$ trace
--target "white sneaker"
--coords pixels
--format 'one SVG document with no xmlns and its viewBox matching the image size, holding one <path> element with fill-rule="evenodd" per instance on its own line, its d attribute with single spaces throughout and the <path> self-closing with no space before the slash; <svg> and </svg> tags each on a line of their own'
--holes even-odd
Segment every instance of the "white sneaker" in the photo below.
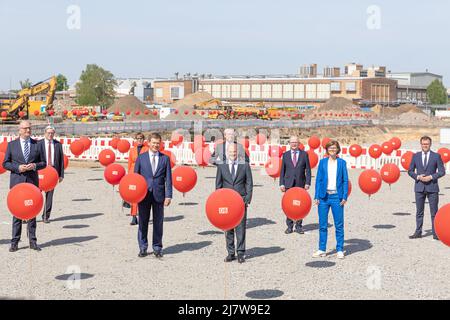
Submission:
<svg viewBox="0 0 450 320">
<path fill-rule="evenodd" d="M 342 251 L 338 251 L 340 252 L 337 252 L 337 258 L 340 259 L 344 259 L 344 253 Z"/>
<path fill-rule="evenodd" d="M 321 250 L 319 250 L 315 252 L 312 256 L 313 258 L 317 258 L 324 257 L 326 256 L 326 252 Z"/>
</svg>

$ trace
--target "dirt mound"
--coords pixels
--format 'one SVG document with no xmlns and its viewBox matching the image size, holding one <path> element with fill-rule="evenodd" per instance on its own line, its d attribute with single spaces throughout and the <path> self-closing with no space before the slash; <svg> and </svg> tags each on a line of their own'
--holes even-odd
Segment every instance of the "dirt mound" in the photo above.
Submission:
<svg viewBox="0 0 450 320">
<path fill-rule="evenodd" d="M 132 95 L 127 95 L 116 100 L 107 110 L 109 112 L 114 112 L 118 111 L 124 113 L 131 112 L 131 114 L 126 116 L 127 119 L 132 120 L 159 120 L 159 115 L 153 115 L 153 110 L 148 109 L 139 99 Z M 147 110 L 151 112 L 147 115 L 143 114 Z M 135 115 L 136 111 L 138 111 L 141 113 L 139 115 Z"/>
<path fill-rule="evenodd" d="M 414 115 L 419 115 L 419 116 L 418 120 L 420 118 L 424 119 L 429 117 L 421 110 L 421 109 L 414 105 L 410 104 L 406 104 L 396 107 L 384 107 L 377 105 L 372 108 L 372 111 L 376 112 L 376 113 L 381 115 L 386 118 L 390 119 L 394 118 L 398 118 L 405 114 L 409 114 L 411 115 L 405 116 L 402 117 L 405 119 L 414 117 Z M 421 116 L 424 115 L 425 117 Z"/>
<path fill-rule="evenodd" d="M 206 115 L 202 116 L 199 114 L 201 110 L 195 110 L 193 106 L 196 104 L 210 100 L 215 98 L 207 92 L 196 92 L 188 95 L 182 99 L 178 100 L 170 105 L 170 108 L 173 109 L 178 110 L 178 114 L 172 113 L 165 118 L 165 120 L 198 120 L 206 118 Z M 192 114 L 194 110 L 196 111 L 196 115 Z M 188 115 L 185 114 L 185 111 L 187 111 Z"/>
<path fill-rule="evenodd" d="M 353 103 L 351 100 L 341 97 L 333 97 L 329 99 L 322 106 L 317 109 L 317 112 L 335 112 L 337 113 L 342 112 L 361 112 L 361 108 Z"/>
</svg>

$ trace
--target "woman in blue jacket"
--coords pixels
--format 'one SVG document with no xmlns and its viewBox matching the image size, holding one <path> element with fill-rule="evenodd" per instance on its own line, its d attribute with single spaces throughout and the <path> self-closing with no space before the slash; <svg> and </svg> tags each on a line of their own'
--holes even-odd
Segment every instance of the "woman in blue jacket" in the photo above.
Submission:
<svg viewBox="0 0 450 320">
<path fill-rule="evenodd" d="M 343 246 L 344 244 L 344 206 L 347 200 L 348 194 L 348 175 L 346 161 L 337 157 L 340 152 L 340 146 L 337 141 L 331 140 L 325 147 L 328 157 L 324 158 L 320 161 L 316 176 L 315 195 L 315 204 L 318 205 L 319 223 L 319 250 L 313 254 L 313 257 L 326 257 L 327 230 L 329 209 L 331 208 L 336 232 L 336 246 L 337 256 L 340 260 L 344 258 Z"/>
</svg>

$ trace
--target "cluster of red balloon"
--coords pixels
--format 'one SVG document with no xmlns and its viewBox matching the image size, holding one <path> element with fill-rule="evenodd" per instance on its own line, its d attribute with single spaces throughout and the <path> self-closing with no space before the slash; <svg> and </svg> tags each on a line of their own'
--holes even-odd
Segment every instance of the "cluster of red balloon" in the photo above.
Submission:
<svg viewBox="0 0 450 320">
<path fill-rule="evenodd" d="M 77 157 L 87 150 L 90 149 L 92 141 L 87 137 L 85 135 L 78 140 L 72 141 L 70 145 L 70 149 L 71 153 Z"/>
</svg>

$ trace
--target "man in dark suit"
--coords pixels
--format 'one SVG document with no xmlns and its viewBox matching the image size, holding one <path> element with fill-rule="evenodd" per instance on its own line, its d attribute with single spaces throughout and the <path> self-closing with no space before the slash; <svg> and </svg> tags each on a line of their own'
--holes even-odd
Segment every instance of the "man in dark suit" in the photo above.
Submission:
<svg viewBox="0 0 450 320">
<path fill-rule="evenodd" d="M 235 143 L 237 144 L 237 154 L 238 158 L 243 159 L 247 162 L 249 162 L 249 158 L 245 151 L 245 149 L 243 145 L 239 143 L 236 143 L 236 136 L 234 128 L 228 128 L 224 130 L 224 142 L 217 144 L 214 151 L 209 160 L 209 163 L 215 165 L 222 164 L 226 163 L 226 161 L 228 146 Z"/>
<path fill-rule="evenodd" d="M 135 162 L 134 172 L 140 174 L 146 179 L 148 190 L 146 197 L 138 205 L 138 240 L 140 251 L 138 256 L 143 257 L 147 256 L 148 240 L 148 227 L 150 216 L 150 210 L 153 210 L 153 238 L 152 245 L 154 255 L 158 258 L 162 258 L 162 242 L 163 230 L 164 206 L 170 205 L 172 196 L 172 177 L 169 157 L 159 151 L 162 138 L 158 133 L 152 133 L 149 138 L 149 151 L 140 154 Z"/>
<path fill-rule="evenodd" d="M 253 184 L 251 169 L 249 163 L 245 161 L 245 158 L 238 159 L 237 154 L 238 148 L 236 143 L 227 145 L 227 163 L 217 164 L 216 185 L 216 189 L 227 188 L 237 191 L 243 198 L 245 205 L 245 211 L 244 216 L 239 225 L 234 229 L 226 231 L 226 243 L 228 254 L 224 262 L 230 262 L 236 259 L 235 250 L 234 236 L 236 233 L 237 248 L 238 262 L 241 263 L 245 262 L 245 249 L 246 227 L 247 207 L 250 203 L 252 198 Z"/>
<path fill-rule="evenodd" d="M 299 149 L 299 140 L 297 136 L 291 136 L 289 142 L 290 146 L 290 150 L 285 152 L 282 156 L 281 170 L 279 179 L 280 189 L 283 193 L 287 190 L 293 187 L 300 187 L 308 190 L 311 184 L 311 171 L 309 158 L 307 153 Z M 292 233 L 294 224 L 293 220 L 286 218 L 287 229 L 285 231 L 286 234 Z M 302 219 L 295 222 L 295 231 L 300 234 L 304 234 L 304 231 L 302 227 Z"/>
<path fill-rule="evenodd" d="M 64 176 L 64 156 L 61 142 L 54 140 L 55 128 L 51 126 L 46 126 L 44 133 L 45 138 L 39 141 L 38 145 L 45 156 L 47 166 L 51 166 L 55 168 L 58 173 L 59 177 L 59 183 L 63 182 Z M 43 211 L 42 218 L 44 223 L 49 223 L 50 214 L 51 214 L 54 191 L 54 189 L 45 193 L 45 206 Z"/>
<path fill-rule="evenodd" d="M 35 140 L 31 138 L 31 123 L 28 121 L 21 121 L 19 125 L 19 138 L 13 141 L 9 142 L 3 163 L 3 167 L 11 172 L 10 179 L 10 189 L 20 183 L 31 183 L 39 187 L 38 170 L 45 168 L 46 164 L 45 157 L 42 153 Z M 9 251 L 14 252 L 18 250 L 18 244 L 21 238 L 22 222 L 23 221 L 13 216 L 12 235 L 11 246 Z M 38 251 L 42 250 L 37 246 L 36 229 L 36 217 L 28 221 L 27 227 L 30 245 L 30 249 Z"/>
<path fill-rule="evenodd" d="M 439 194 L 439 190 L 438 179 L 445 175 L 445 168 L 440 155 L 430 150 L 432 142 L 431 137 L 425 136 L 420 139 L 422 151 L 416 153 L 413 157 L 409 168 L 408 173 L 415 181 L 415 189 L 414 187 L 416 204 L 416 229 L 413 235 L 408 238 L 412 239 L 421 238 L 422 234 L 425 200 L 428 197 L 431 215 L 433 239 L 438 241 L 434 226 L 434 219 L 438 210 Z"/>
</svg>

